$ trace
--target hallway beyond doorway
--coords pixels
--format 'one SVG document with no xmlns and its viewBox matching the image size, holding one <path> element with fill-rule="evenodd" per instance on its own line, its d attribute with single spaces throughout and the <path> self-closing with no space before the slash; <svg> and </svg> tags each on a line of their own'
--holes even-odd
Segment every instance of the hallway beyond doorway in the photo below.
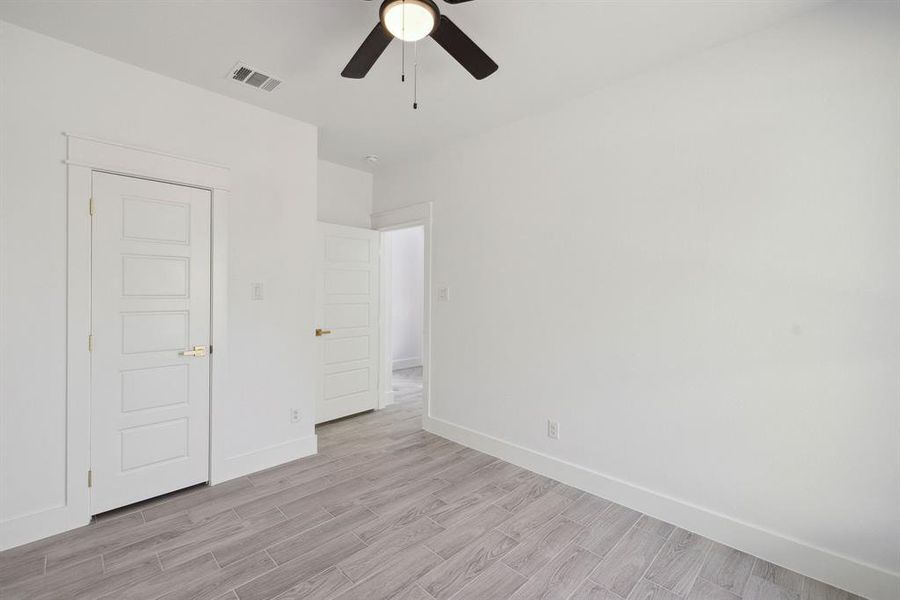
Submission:
<svg viewBox="0 0 900 600">
<path fill-rule="evenodd" d="M 420 366 L 410 368 L 394 370 L 392 373 L 392 386 L 395 402 L 399 403 L 422 400 L 423 378 L 423 368 Z"/>
</svg>

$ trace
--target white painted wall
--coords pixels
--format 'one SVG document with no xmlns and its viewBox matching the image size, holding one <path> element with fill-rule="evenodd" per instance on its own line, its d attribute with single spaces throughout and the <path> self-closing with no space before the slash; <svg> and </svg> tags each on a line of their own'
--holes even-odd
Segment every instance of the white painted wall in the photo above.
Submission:
<svg viewBox="0 0 900 600">
<path fill-rule="evenodd" d="M 424 303 L 424 232 L 422 226 L 389 232 L 390 237 L 391 267 L 391 336 L 393 369 L 422 366 L 422 335 Z"/>
<path fill-rule="evenodd" d="M 373 174 L 323 160 L 318 160 L 318 220 L 323 222 L 354 227 L 370 228 L 370 218 L 372 211 Z"/>
<path fill-rule="evenodd" d="M 317 153 L 315 127 L 88 52 L 0 21 L 0 327 L 0 546 L 19 518 L 31 514 L 49 514 L 65 505 L 66 295 L 66 179 L 64 130 L 225 164 L 232 168 L 229 245 L 229 312 L 231 364 L 212 366 L 230 369 L 230 390 L 225 414 L 215 415 L 227 433 L 226 470 L 232 475 L 290 458 L 314 445 L 313 414 L 315 386 L 312 288 L 315 248 Z M 250 301 L 250 282 L 264 283 L 265 300 Z M 305 419 L 291 425 L 290 407 L 299 406 Z"/>
<path fill-rule="evenodd" d="M 376 179 L 375 211 L 416 203 L 425 188 L 434 202 L 433 281 L 451 286 L 451 301 L 434 303 L 431 428 L 526 463 L 806 573 L 875 598 L 896 598 L 900 585 L 900 178 L 900 11 L 896 3 L 841 3 L 590 95 L 547 114 L 518 122 L 381 174 Z M 547 418 L 560 420 L 561 440 L 546 438 Z"/>
</svg>

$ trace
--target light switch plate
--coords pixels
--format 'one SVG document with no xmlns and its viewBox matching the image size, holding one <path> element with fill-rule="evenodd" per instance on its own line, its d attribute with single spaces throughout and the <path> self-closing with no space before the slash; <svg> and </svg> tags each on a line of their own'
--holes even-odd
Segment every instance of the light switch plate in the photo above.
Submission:
<svg viewBox="0 0 900 600">
<path fill-rule="evenodd" d="M 450 297 L 450 292 L 449 287 L 445 286 L 439 286 L 437 292 L 438 300 L 444 302 L 449 301 Z"/>
<path fill-rule="evenodd" d="M 252 282 L 251 285 L 251 300 L 258 301 L 264 299 L 264 293 L 263 284 L 260 282 Z"/>
</svg>

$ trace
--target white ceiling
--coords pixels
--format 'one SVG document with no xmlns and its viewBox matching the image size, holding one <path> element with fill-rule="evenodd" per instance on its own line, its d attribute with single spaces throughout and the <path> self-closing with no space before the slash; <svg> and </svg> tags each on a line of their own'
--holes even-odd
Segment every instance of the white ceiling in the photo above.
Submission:
<svg viewBox="0 0 900 600">
<path fill-rule="evenodd" d="M 412 111 L 412 83 L 400 84 L 400 43 L 395 41 L 364 80 L 341 79 L 341 69 L 377 21 L 379 2 L 356 0 L 180 1 L 8 1 L 0 2 L 0 18 L 117 59 L 320 126 L 320 157 L 367 170 L 363 155 L 378 154 L 385 164 L 544 110 L 618 80 L 716 44 L 723 43 L 826 3 L 822 0 L 635 0 L 614 2 L 599 0 L 484 0 L 453 6 L 437 0 L 441 8 L 501 66 L 499 72 L 479 83 L 429 38 L 419 43 L 419 111 Z M 224 77 L 238 59 L 285 81 L 277 91 L 268 94 L 236 83 Z"/>
</svg>

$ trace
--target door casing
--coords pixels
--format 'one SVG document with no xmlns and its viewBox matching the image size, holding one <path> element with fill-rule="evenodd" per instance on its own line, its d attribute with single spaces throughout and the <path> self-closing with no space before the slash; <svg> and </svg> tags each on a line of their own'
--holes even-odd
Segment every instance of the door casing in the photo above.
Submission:
<svg viewBox="0 0 900 600">
<path fill-rule="evenodd" d="M 371 219 L 372 228 L 381 232 L 385 232 L 421 226 L 424 232 L 424 293 L 422 362 L 423 366 L 423 418 L 429 418 L 431 414 L 430 399 L 431 349 L 432 281 L 432 202 L 426 202 L 372 214 Z M 381 315 L 379 320 L 380 342 L 379 408 L 383 408 L 393 402 L 391 374 L 390 320 L 387 316 L 390 309 L 390 294 L 386 290 L 386 274 L 390 272 L 390 265 L 385 263 L 390 257 L 389 253 L 383 253 L 381 259 L 382 287 L 380 307 Z"/>
<path fill-rule="evenodd" d="M 16 527 L 8 529 L 4 547 L 16 546 L 85 525 L 90 522 L 90 491 L 88 485 L 90 462 L 91 383 L 88 338 L 91 332 L 91 218 L 89 209 L 94 171 L 200 188 L 210 191 L 212 200 L 211 234 L 211 321 L 210 342 L 214 349 L 210 367 L 210 483 L 214 484 L 232 478 L 226 468 L 222 416 L 228 372 L 220 366 L 228 364 L 227 281 L 228 258 L 227 254 L 230 175 L 229 167 L 163 152 L 66 132 L 67 156 L 67 316 L 66 479 L 64 504 L 56 509 L 17 520 Z"/>
</svg>

